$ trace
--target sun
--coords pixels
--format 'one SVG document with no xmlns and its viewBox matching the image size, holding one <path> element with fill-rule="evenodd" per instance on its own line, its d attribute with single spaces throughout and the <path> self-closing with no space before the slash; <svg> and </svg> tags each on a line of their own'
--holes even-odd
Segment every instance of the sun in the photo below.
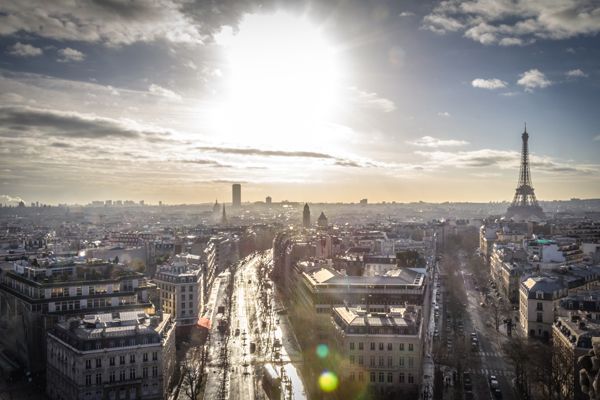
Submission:
<svg viewBox="0 0 600 400">
<path fill-rule="evenodd" d="M 227 64 L 224 77 L 226 83 L 226 94 L 220 124 L 224 127 L 231 139 L 239 139 L 241 135 L 251 135 L 253 144 L 281 145 L 287 147 L 292 147 L 297 144 L 297 134 L 301 132 L 305 137 L 319 134 L 319 125 L 331 117 L 337 103 L 339 69 L 336 63 L 336 51 L 327 41 L 320 29 L 313 25 L 306 17 L 279 12 L 274 14 L 248 15 L 241 23 L 237 34 L 227 29 L 216 36 L 217 43 L 225 49 Z"/>
</svg>

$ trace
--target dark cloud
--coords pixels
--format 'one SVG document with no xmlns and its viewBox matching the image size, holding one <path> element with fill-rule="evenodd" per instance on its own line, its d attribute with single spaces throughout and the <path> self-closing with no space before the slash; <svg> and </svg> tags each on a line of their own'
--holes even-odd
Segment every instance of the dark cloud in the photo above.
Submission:
<svg viewBox="0 0 600 400">
<path fill-rule="evenodd" d="M 242 148 L 216 147 L 202 146 L 196 148 L 199 150 L 227 154 L 274 157 L 295 157 L 306 158 L 329 159 L 338 159 L 331 155 L 317 152 L 299 151 L 264 150 L 252 148 Z"/>
<path fill-rule="evenodd" d="M 51 147 L 62 148 L 70 148 L 74 147 L 70 144 L 63 142 L 54 142 L 50 144 Z"/>
<path fill-rule="evenodd" d="M 165 131 L 144 131 L 128 127 L 118 120 L 93 116 L 71 112 L 70 113 L 54 110 L 25 107 L 1 107 L 0 112 L 0 133 L 9 135 L 13 132 L 27 133 L 57 137 L 92 139 L 111 138 L 134 139 L 146 139 L 150 141 L 156 141 L 167 140 L 170 134 Z"/>
<path fill-rule="evenodd" d="M 339 166 L 348 167 L 361 167 L 363 166 L 358 163 L 350 160 L 337 160 L 335 163 L 335 165 Z"/>
<path fill-rule="evenodd" d="M 233 166 L 229 165 L 220 163 L 214 160 L 206 159 L 185 159 L 183 160 L 172 160 L 174 161 L 184 163 L 203 165 L 215 167 L 220 168 L 230 168 Z"/>
</svg>

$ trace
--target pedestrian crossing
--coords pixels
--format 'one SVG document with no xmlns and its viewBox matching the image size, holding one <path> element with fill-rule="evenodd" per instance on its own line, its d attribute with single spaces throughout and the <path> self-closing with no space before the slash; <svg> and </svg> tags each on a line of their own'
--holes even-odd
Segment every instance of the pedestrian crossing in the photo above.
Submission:
<svg viewBox="0 0 600 400">
<path fill-rule="evenodd" d="M 476 352 L 472 353 L 474 354 L 481 357 L 503 357 L 503 354 L 499 352 Z"/>
<path fill-rule="evenodd" d="M 481 369 L 473 368 L 467 368 L 465 372 L 468 372 L 475 375 L 481 375 L 488 376 L 492 375 L 499 376 L 503 376 L 509 378 L 515 377 L 515 376 L 514 372 L 509 370 L 493 369 L 479 368 Z"/>
</svg>

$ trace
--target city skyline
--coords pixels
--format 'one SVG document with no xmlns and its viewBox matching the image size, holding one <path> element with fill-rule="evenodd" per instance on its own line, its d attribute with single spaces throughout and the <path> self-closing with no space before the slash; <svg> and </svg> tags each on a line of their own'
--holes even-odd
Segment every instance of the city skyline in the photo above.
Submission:
<svg viewBox="0 0 600 400">
<path fill-rule="evenodd" d="M 286 2 L 236 2 L 207 11 L 192 2 L 92 3 L 70 9 L 59 3 L 39 6 L 45 13 L 35 13 L 36 2 L 7 2 L 0 5 L 0 145 L 0 202 L 84 203 L 105 199 L 129 199 L 168 204 L 222 202 L 231 198 L 231 183 L 243 184 L 243 202 L 263 201 L 268 194 L 278 201 L 356 202 L 365 197 L 371 202 L 511 201 L 518 178 L 521 131 L 526 120 L 530 134 L 531 172 L 538 199 L 600 198 L 600 135 L 596 106 L 600 101 L 600 49 L 597 43 L 600 22 L 594 2 L 475 2 L 383 2 L 373 5 L 353 1 L 339 5 L 317 1 L 291 5 Z"/>
</svg>

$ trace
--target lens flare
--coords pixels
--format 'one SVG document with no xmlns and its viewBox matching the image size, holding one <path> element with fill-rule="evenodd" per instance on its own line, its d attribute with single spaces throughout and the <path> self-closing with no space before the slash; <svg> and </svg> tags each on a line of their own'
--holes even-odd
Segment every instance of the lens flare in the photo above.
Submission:
<svg viewBox="0 0 600 400">
<path fill-rule="evenodd" d="M 325 344 L 319 344 L 316 349 L 316 353 L 319 358 L 325 358 L 328 356 L 329 352 L 328 346 Z"/>
<path fill-rule="evenodd" d="M 323 392 L 332 392 L 337 389 L 339 383 L 338 378 L 334 373 L 329 371 L 324 371 L 320 376 L 318 380 L 319 386 Z"/>
</svg>

